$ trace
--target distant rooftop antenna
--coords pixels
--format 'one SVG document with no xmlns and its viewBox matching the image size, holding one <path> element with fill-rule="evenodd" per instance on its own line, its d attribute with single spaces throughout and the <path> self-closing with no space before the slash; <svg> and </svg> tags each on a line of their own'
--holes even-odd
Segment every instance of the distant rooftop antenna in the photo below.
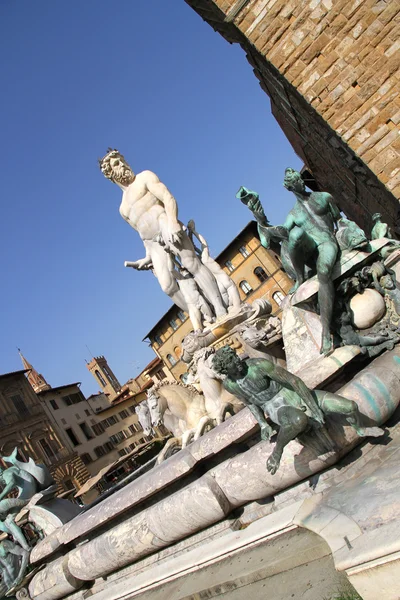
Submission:
<svg viewBox="0 0 400 600">
<path fill-rule="evenodd" d="M 89 353 L 92 357 L 93 358 L 95 358 L 91 351 L 90 350 L 87 344 L 85 344 L 86 347 Z M 86 362 L 88 365 L 87 361 Z"/>
</svg>

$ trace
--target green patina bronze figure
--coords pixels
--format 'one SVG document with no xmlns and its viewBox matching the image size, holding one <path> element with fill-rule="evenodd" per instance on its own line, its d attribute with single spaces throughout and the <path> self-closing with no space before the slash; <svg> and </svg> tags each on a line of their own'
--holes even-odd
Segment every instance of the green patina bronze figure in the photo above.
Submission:
<svg viewBox="0 0 400 600">
<path fill-rule="evenodd" d="M 309 430 L 320 427 L 324 422 L 324 415 L 331 414 L 343 415 L 360 437 L 368 436 L 379 437 L 385 433 L 380 427 L 364 427 L 361 422 L 361 415 L 355 402 L 329 392 L 309 389 L 302 380 L 285 369 L 265 359 L 258 358 L 242 360 L 229 345 L 217 350 L 213 358 L 213 370 L 224 377 L 223 384 L 226 390 L 240 399 L 248 406 L 261 428 L 261 439 L 269 440 L 274 432 L 266 420 L 266 414 L 279 428 L 275 447 L 267 462 L 267 469 L 273 474 L 277 471 L 285 447 L 290 441 Z"/>
<path fill-rule="evenodd" d="M 20 511 L 37 492 L 47 489 L 54 483 L 52 476 L 45 465 L 38 465 L 30 458 L 28 462 L 19 461 L 17 458 L 17 448 L 15 448 L 11 455 L 3 458 L 4 461 L 13 465 L 5 470 L 0 468 L 0 483 L 4 486 L 0 494 L 0 530 L 12 536 L 17 543 L 26 551 L 31 550 L 20 527 L 15 522 L 15 518 Z M 19 491 L 17 497 L 7 498 L 7 495 L 15 490 Z"/>
<path fill-rule="evenodd" d="M 3 540 L 0 544 L 0 569 L 1 579 L 8 592 L 9 590 L 21 583 L 28 567 L 29 556 L 29 552 L 17 544 L 16 544 L 10 540 Z"/>
<path fill-rule="evenodd" d="M 305 268 L 308 267 L 316 272 L 319 283 L 318 300 L 322 325 L 322 334 L 321 353 L 326 355 L 333 349 L 330 328 L 332 317 L 334 298 L 334 287 L 332 279 L 332 272 L 339 252 L 339 248 L 335 235 L 337 227 L 337 222 L 340 218 L 340 212 L 331 195 L 325 192 L 306 192 L 305 184 L 299 172 L 289 168 L 285 170 L 284 185 L 288 190 L 293 192 L 296 198 L 296 203 L 282 226 L 269 228 L 268 221 L 263 220 L 264 212 L 259 202 L 258 195 L 243 188 L 238 192 L 237 197 L 250 208 L 258 222 L 261 242 L 264 247 L 269 248 L 270 239 L 283 239 L 282 248 L 284 255 L 282 262 L 289 275 L 295 279 L 296 283 L 290 292 L 294 293 L 306 279 Z M 285 267 L 290 263 L 290 271 Z"/>
<path fill-rule="evenodd" d="M 372 217 L 373 226 L 371 232 L 371 240 L 379 239 L 381 238 L 394 239 L 390 228 L 387 223 L 382 222 L 382 217 L 380 213 L 374 213 Z"/>
</svg>

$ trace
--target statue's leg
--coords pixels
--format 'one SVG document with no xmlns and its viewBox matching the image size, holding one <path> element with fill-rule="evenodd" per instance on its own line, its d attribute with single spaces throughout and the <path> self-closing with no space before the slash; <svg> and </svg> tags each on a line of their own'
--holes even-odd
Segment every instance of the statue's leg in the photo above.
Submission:
<svg viewBox="0 0 400 600">
<path fill-rule="evenodd" d="M 167 454 L 174 448 L 178 446 L 181 446 L 181 439 L 176 437 L 169 439 L 162 450 L 157 456 L 156 465 L 160 464 L 167 458 Z"/>
<path fill-rule="evenodd" d="M 304 257 L 305 253 L 304 251 L 306 245 L 308 248 L 309 242 L 308 237 L 305 231 L 299 227 L 295 227 L 290 230 L 287 246 L 288 254 L 295 272 L 296 284 L 290 289 L 289 294 L 294 293 L 304 281 L 304 274 L 305 262 Z"/>
<path fill-rule="evenodd" d="M 15 586 L 19 585 L 23 579 L 24 576 L 28 565 L 29 557 L 29 552 L 22 548 L 20 548 L 18 553 L 21 558 L 22 556 L 18 574 L 14 581 L 13 581 L 12 585 Z"/>
<path fill-rule="evenodd" d="M 379 344 L 386 343 L 388 342 L 388 334 L 387 333 L 374 336 L 359 336 L 359 342 L 361 346 L 375 346 Z M 392 342 L 392 346 L 394 347 L 394 342 Z"/>
<path fill-rule="evenodd" d="M 21 529 L 13 520 L 10 514 L 6 519 L 6 525 L 9 530 L 9 532 L 17 543 L 24 549 L 28 551 L 30 550 L 29 545 L 25 538 Z"/>
<path fill-rule="evenodd" d="M 261 430 L 261 440 L 269 441 L 270 437 L 273 435 L 274 431 L 267 422 L 265 416 L 264 412 L 261 407 L 253 404 L 248 404 L 248 408 L 256 419 L 260 426 Z"/>
<path fill-rule="evenodd" d="M 217 425 L 218 425 L 225 421 L 226 417 L 228 413 L 233 417 L 235 413 L 232 404 L 228 403 L 223 403 L 217 416 Z"/>
<path fill-rule="evenodd" d="M 359 410 L 356 402 L 332 393 L 316 390 L 315 394 L 319 405 L 324 414 L 336 414 L 343 415 L 348 423 L 353 427 L 359 436 L 364 437 L 368 436 L 377 437 L 384 435 L 384 430 L 378 427 L 366 427 L 361 424 L 362 416 Z"/>
<path fill-rule="evenodd" d="M 183 238 L 181 247 L 176 249 L 176 251 L 180 258 L 183 267 L 189 271 L 193 276 L 200 290 L 213 307 L 217 317 L 224 316 L 227 312 L 225 307 L 214 275 L 201 261 L 197 255 L 192 244 L 188 238 Z"/>
<path fill-rule="evenodd" d="M 200 420 L 197 426 L 194 434 L 193 441 L 195 441 L 201 437 L 205 432 L 206 427 L 210 425 L 212 429 L 215 425 L 215 421 L 211 418 L 209 416 L 205 416 L 200 419 Z"/>
<path fill-rule="evenodd" d="M 147 246 L 150 253 L 153 266 L 153 271 L 160 284 L 161 288 L 180 308 L 186 312 L 188 312 L 188 308 L 183 294 L 179 287 L 176 279 L 174 275 L 174 269 L 172 259 L 163 247 L 159 243 L 153 242 Z"/>
<path fill-rule="evenodd" d="M 332 280 L 332 273 L 336 260 L 338 248 L 335 242 L 325 242 L 318 247 L 317 274 L 319 285 L 318 299 L 320 310 L 320 314 L 322 326 L 322 342 L 320 352 L 326 355 L 333 349 L 330 331 L 335 293 L 334 288 L 334 284 Z"/>
<path fill-rule="evenodd" d="M 278 434 L 276 444 L 272 453 L 267 461 L 267 468 L 270 473 L 275 474 L 279 467 L 284 448 L 292 440 L 305 431 L 309 423 L 307 415 L 302 410 L 289 406 L 283 406 L 277 410 L 275 419 L 280 428 Z"/>
</svg>

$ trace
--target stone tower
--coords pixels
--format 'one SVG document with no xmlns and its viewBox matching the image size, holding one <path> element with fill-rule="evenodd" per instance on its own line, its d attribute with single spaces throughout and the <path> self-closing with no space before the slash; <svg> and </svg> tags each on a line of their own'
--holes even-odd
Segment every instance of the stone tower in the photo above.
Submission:
<svg viewBox="0 0 400 600">
<path fill-rule="evenodd" d="M 36 371 L 33 367 L 26 359 L 22 354 L 20 350 L 18 350 L 24 369 L 28 370 L 27 378 L 29 382 L 35 393 L 41 392 L 42 391 L 51 389 L 51 387 L 46 381 L 44 377 Z"/>
<path fill-rule="evenodd" d="M 87 365 L 87 368 L 101 387 L 101 389 L 108 397 L 111 401 L 115 398 L 121 390 L 121 386 L 113 372 L 109 366 L 105 357 L 103 356 L 94 357 Z"/>
<path fill-rule="evenodd" d="M 241 45 L 263 89 L 270 99 L 272 112 L 296 152 L 322 189 L 332 193 L 341 209 L 369 233 L 372 213 L 379 212 L 400 233 L 399 205 L 400 191 L 400 53 L 399 49 L 400 27 L 400 2 L 384 0 L 201 0 L 185 0 L 197 13 L 229 42 Z"/>
</svg>

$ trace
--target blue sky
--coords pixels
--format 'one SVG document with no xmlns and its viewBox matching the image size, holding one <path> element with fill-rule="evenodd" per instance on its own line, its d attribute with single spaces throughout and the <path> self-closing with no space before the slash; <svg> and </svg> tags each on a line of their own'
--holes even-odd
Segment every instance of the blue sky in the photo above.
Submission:
<svg viewBox="0 0 400 600">
<path fill-rule="evenodd" d="M 281 223 L 294 201 L 282 185 L 285 166 L 302 167 L 271 114 L 269 100 L 261 90 L 241 48 L 230 45 L 181 0 L 121 0 L 113 4 L 104 0 L 57 2 L 53 0 L 1 0 L 0 9 L 1 94 L 0 99 L 2 217 L 0 227 L 2 290 L 0 297 L 1 330 L 0 369 L 2 373 L 21 368 L 17 346 L 53 386 L 81 380 L 83 393 L 90 394 L 99 389 L 84 365 L 90 354 L 104 354 L 121 383 L 138 373 L 155 355 L 141 340 L 171 304 L 150 272 L 142 273 L 124 268 L 123 262 L 145 256 L 139 237 L 119 216 L 120 189 L 103 178 L 96 162 L 110 146 L 120 149 L 136 172 L 146 169 L 154 170 L 177 198 L 180 220 L 195 219 L 198 230 L 206 237 L 215 255 L 247 224 L 250 215 L 234 195 L 242 184 L 259 192 L 271 223 Z"/>
</svg>

